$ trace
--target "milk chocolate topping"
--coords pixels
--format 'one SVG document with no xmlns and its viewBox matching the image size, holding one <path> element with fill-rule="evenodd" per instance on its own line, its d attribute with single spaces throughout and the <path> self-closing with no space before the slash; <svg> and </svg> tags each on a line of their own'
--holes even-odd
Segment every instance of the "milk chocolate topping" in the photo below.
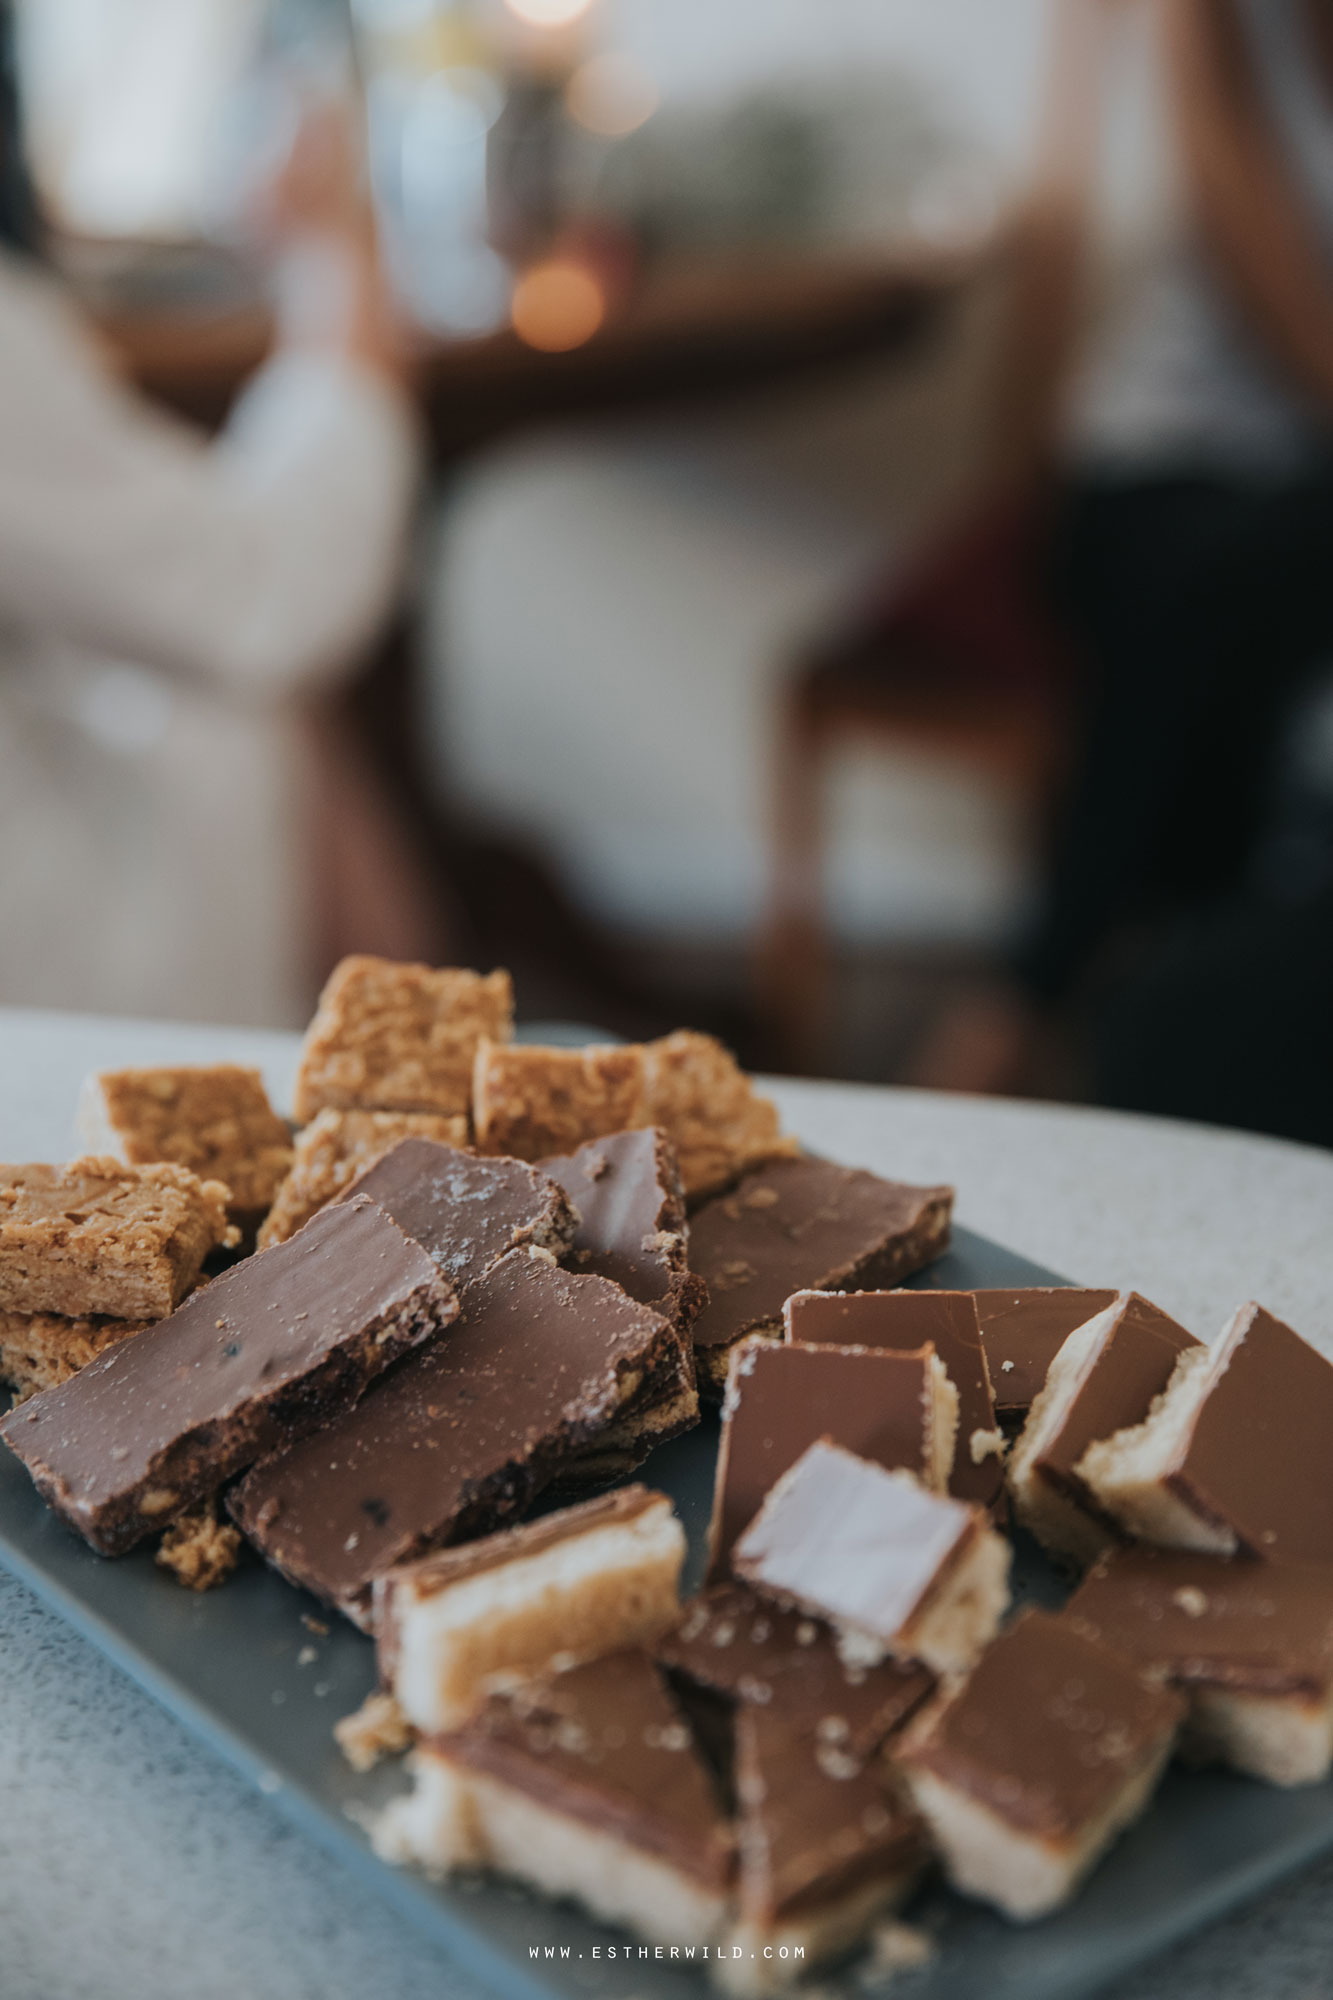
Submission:
<svg viewBox="0 0 1333 2000">
<path fill-rule="evenodd" d="M 1333 1680 L 1333 1573 L 1323 1568 L 1268 1564 L 1244 1557 L 1232 1560 L 1186 1551 L 1133 1547 L 1118 1551 L 1095 1567 L 1067 1605 L 1065 1615 L 1145 1668 L 1162 1669 L 1177 1685 L 1203 1684 L 1253 1694 L 1300 1695 L 1327 1700 Z"/>
<path fill-rule="evenodd" d="M 688 1271 L 686 1253 L 687 1229 L 684 1202 L 673 1149 L 663 1132 L 650 1127 L 590 1141 L 572 1154 L 543 1160 L 540 1169 L 564 1189 L 580 1219 L 568 1260 L 573 1268 L 593 1272 L 620 1284 L 634 1299 L 687 1326 L 707 1298 L 702 1282 Z"/>
<path fill-rule="evenodd" d="M 694 1326 L 695 1344 L 702 1348 L 730 1344 L 757 1327 L 776 1327 L 785 1301 L 795 1290 L 890 1286 L 933 1259 L 948 1246 L 952 1189 L 918 1188 L 884 1180 L 872 1174 L 809 1156 L 774 1162 L 746 1175 L 734 1190 L 705 1204 L 691 1220 L 690 1263 L 708 1284 L 709 1303 Z"/>
<path fill-rule="evenodd" d="M 783 1686 L 771 1706 L 745 1705 L 736 1720 L 736 1782 L 740 1808 L 740 1907 L 742 1920 L 763 1926 L 813 1913 L 875 1880 L 898 1878 L 925 1860 L 925 1845 L 919 1822 L 893 1795 L 887 1771 L 876 1759 L 861 1763 L 837 1730 L 836 1722 L 792 1699 L 795 1691 Z"/>
<path fill-rule="evenodd" d="M 486 1158 L 426 1139 L 404 1139 L 356 1179 L 339 1200 L 365 1193 L 389 1213 L 404 1231 L 422 1244 L 441 1269 L 460 1287 L 513 1248 L 532 1243 L 561 1255 L 572 1239 L 577 1220 L 561 1188 L 537 1169 L 508 1158 Z"/>
<path fill-rule="evenodd" d="M 933 1716 L 905 1751 L 905 1761 L 965 1793 L 1018 1830 L 1058 1842 L 1071 1841 L 1103 1815 L 1127 1781 L 1147 1763 L 1172 1734 L 1184 1711 L 1180 1697 L 1144 1681 L 1130 1662 L 1085 1634 L 1069 1618 L 1031 1610 L 1022 1613 L 984 1654 L 958 1695 Z"/>
<path fill-rule="evenodd" d="M 928 1491 L 903 1473 L 893 1473 L 822 1439 L 810 1446 L 770 1495 L 732 1550 L 732 1567 L 745 1582 L 783 1602 L 805 1607 L 873 1636 L 898 1651 L 898 1638 L 978 1531 L 982 1516 L 966 1504 Z"/>
<path fill-rule="evenodd" d="M 1143 1421 L 1154 1398 L 1166 1387 L 1181 1351 L 1200 1344 L 1182 1327 L 1137 1293 L 1130 1293 L 1108 1325 L 1056 1435 L 1049 1442 L 1039 1462 L 1040 1471 L 1052 1483 L 1074 1493 L 1086 1505 L 1086 1490 L 1073 1471 L 1089 1444 Z"/>
<path fill-rule="evenodd" d="M 246 1260 L 191 1296 L 171 1317 L 104 1352 L 64 1384 L 38 1395 L 0 1420 L 0 1434 L 23 1461 L 49 1502 L 102 1553 L 121 1553 L 262 1455 L 346 1409 L 369 1379 L 405 1350 L 447 1327 L 457 1310 L 456 1294 L 429 1258 L 383 1211 L 364 1198 L 318 1215 L 298 1236 Z"/>
<path fill-rule="evenodd" d="M 1044 1385 L 1050 1363 L 1070 1332 L 1114 1303 L 1117 1292 L 1061 1286 L 1023 1289 L 978 1290 L 974 1294 L 996 1411 L 1004 1420 L 1024 1415 Z"/>
<path fill-rule="evenodd" d="M 691 1682 L 733 1699 L 766 1705 L 781 1695 L 784 1707 L 830 1724 L 825 1733 L 857 1757 L 865 1757 L 908 1718 L 935 1685 L 927 1669 L 887 1660 L 876 1666 L 848 1669 L 839 1658 L 830 1629 L 825 1623 L 776 1606 L 746 1586 L 734 1583 L 715 1586 L 685 1606 L 680 1623 L 655 1648 L 659 1661 Z"/>
<path fill-rule="evenodd" d="M 541 1257 L 515 1250 L 467 1288 L 459 1320 L 449 1337 L 395 1368 L 345 1416 L 297 1446 L 257 1465 L 232 1493 L 230 1508 L 248 1538 L 289 1578 L 362 1618 L 374 1574 L 392 1564 L 487 1531 L 520 1512 L 550 1477 L 558 1454 L 597 1435 L 673 1335 L 667 1323 L 604 1279 L 560 1270 Z"/>
<path fill-rule="evenodd" d="M 1333 1364 L 1261 1306 L 1246 1306 L 1214 1354 L 1220 1371 L 1194 1420 L 1185 1451 L 1167 1483 L 1207 1515 L 1232 1527 L 1244 1548 L 1271 1561 L 1333 1563 Z"/>
<path fill-rule="evenodd" d="M 658 1856 L 708 1889 L 724 1889 L 733 1873 L 731 1838 L 691 1731 L 646 1652 L 629 1648 L 511 1693 L 495 1695 L 465 1726 L 434 1741 L 453 1760 L 520 1790 L 536 1802 Z"/>
<path fill-rule="evenodd" d="M 996 1418 L 974 1297 L 972 1293 L 928 1289 L 841 1293 L 800 1292 L 787 1301 L 784 1314 L 786 1337 L 795 1342 L 912 1351 L 931 1343 L 959 1393 L 958 1429 L 949 1489 L 955 1497 L 989 1507 L 1003 1488 L 1003 1465 L 995 1454 L 974 1460 L 970 1443 L 976 1432 L 989 1434 L 995 1430 Z"/>
<path fill-rule="evenodd" d="M 781 1345 L 752 1341 L 743 1354 L 729 1391 L 716 1470 L 711 1535 L 710 1579 L 726 1576 L 734 1543 L 758 1511 L 771 1487 L 817 1439 L 825 1435 L 861 1456 L 888 1467 L 903 1467 L 923 1477 L 929 1464 L 928 1353 L 902 1354 L 889 1350 Z"/>
</svg>

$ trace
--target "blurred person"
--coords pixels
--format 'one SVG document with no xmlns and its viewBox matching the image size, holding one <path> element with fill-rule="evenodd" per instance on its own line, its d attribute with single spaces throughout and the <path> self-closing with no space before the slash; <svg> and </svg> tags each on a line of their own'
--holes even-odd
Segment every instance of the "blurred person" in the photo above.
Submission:
<svg viewBox="0 0 1333 2000">
<path fill-rule="evenodd" d="M 1161 159 L 1167 172 L 1069 383 L 1051 558 L 1056 598 L 1076 654 L 1079 711 L 1076 757 L 1038 918 L 1017 961 L 1017 981 L 942 1024 L 916 1066 L 919 1081 L 998 1089 L 1019 1082 L 1057 1011 L 1142 938 L 1238 888 L 1254 853 L 1272 790 L 1276 745 L 1305 684 L 1333 650 L 1333 0 L 1092 0 L 1123 41 L 1139 119 L 1120 143 Z M 1238 1020 L 1229 1045 L 1242 1047 L 1257 1023 Z M 1200 1116 L 1207 1093 L 1195 1080 L 1188 1108 Z M 1283 963 L 1316 962 L 1317 952 L 1286 951 Z M 1117 1013 L 1143 1033 L 1143 1008 Z M 1085 218 L 1092 250 L 1104 213 Z M 1119 1057 L 1102 1063 L 1103 1075 L 1125 1074 Z M 1159 1088 L 1169 1063 L 1153 1061 Z"/>
<path fill-rule="evenodd" d="M 0 3 L 0 586 L 0 1001 L 281 1025 L 303 1018 L 313 977 L 314 870 L 340 838 L 380 927 L 365 948 L 412 948 L 417 916 L 392 867 L 391 839 L 358 771 L 335 772 L 322 832 L 315 832 L 316 793 L 331 777 L 306 725 L 310 702 L 354 664 L 384 616 L 397 577 L 415 483 L 416 443 L 350 115 L 312 111 L 263 206 L 276 277 L 276 344 L 213 443 L 147 406 L 118 381 L 72 303 L 42 266 L 40 228 L 22 163 L 9 5 Z"/>
</svg>

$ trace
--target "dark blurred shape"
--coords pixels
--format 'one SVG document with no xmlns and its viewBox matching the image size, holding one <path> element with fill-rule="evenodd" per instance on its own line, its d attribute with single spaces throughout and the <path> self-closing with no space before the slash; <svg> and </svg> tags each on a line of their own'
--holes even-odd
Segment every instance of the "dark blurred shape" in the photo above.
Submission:
<svg viewBox="0 0 1333 2000">
<path fill-rule="evenodd" d="M 1333 1147 L 1333 1059 L 1330 1055 L 1330 1023 L 1333 1019 L 1333 888 L 1312 900 L 1294 905 L 1244 899 L 1183 919 L 1105 1006 L 1095 1037 L 1094 1078 L 1098 1100 L 1114 1106 L 1247 1129 Z"/>
<path fill-rule="evenodd" d="M 15 20 L 11 0 L 0 0 L 0 246 L 36 255 L 41 247 L 41 225 L 23 147 L 18 91 Z"/>
</svg>

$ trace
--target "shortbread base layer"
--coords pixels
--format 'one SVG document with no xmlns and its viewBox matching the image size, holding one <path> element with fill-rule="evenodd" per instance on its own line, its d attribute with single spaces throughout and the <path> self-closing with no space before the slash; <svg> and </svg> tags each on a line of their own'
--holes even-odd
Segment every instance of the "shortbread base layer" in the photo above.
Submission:
<svg viewBox="0 0 1333 2000">
<path fill-rule="evenodd" d="M 466 1721 L 501 1677 L 526 1679 L 561 1660 L 593 1658 L 631 1644 L 651 1645 L 679 1616 L 678 1582 L 685 1551 L 683 1530 L 664 1500 L 634 1518 L 600 1527 L 469 1577 L 438 1593 L 401 1603 L 394 1616 L 392 1690 L 407 1720 L 425 1734 L 442 1733 Z"/>
<path fill-rule="evenodd" d="M 1186 1450 L 1196 1415 L 1217 1378 L 1213 1351 L 1196 1347 L 1182 1353 L 1166 1389 L 1153 1403 L 1143 1423 L 1090 1446 L 1077 1467 L 1101 1507 L 1132 1536 L 1163 1546 L 1227 1555 L 1235 1553 L 1238 1539 L 1228 1527 L 1200 1514 L 1173 1491 L 1169 1482 L 1174 1468 Z"/>
<path fill-rule="evenodd" d="M 1026 1922 L 1047 1914 L 1066 1902 L 1112 1842 L 1146 1807 L 1171 1751 L 1169 1741 L 1145 1765 L 1129 1776 L 1103 1812 L 1068 1839 L 1059 1842 L 1040 1838 L 1012 1824 L 960 1789 L 921 1769 L 908 1770 L 907 1777 L 918 1808 L 928 1823 L 948 1877 L 961 1892 L 983 1899 L 1017 1921 Z"/>
<path fill-rule="evenodd" d="M 997 1631 L 1008 1606 L 1011 1548 L 1003 1536 L 988 1527 L 974 1535 L 972 1546 L 944 1573 L 894 1645 L 896 1656 L 921 1662 L 939 1675 L 948 1675 L 967 1671 Z"/>
<path fill-rule="evenodd" d="M 902 1870 L 860 1887 L 807 1914 L 767 1924 L 741 1922 L 728 1936 L 725 1944 L 741 1948 L 742 1957 L 725 1955 L 709 1964 L 714 1985 L 737 2000 L 763 2000 L 763 1996 L 787 1990 L 811 1971 L 825 1968 L 864 1944 L 875 1921 L 901 1906 L 919 1878 L 920 1869 Z"/>
<path fill-rule="evenodd" d="M 599 1920 L 622 1926 L 650 1943 L 703 1945 L 717 1939 L 728 1916 L 729 1900 L 724 1894 L 704 1888 L 662 1858 L 635 1847 L 621 1835 L 608 1833 L 537 1803 L 523 1793 L 488 1776 L 460 1770 L 428 1745 L 414 1754 L 415 1790 L 386 1809 L 373 1835 L 376 1851 L 391 1862 L 413 1862 L 436 1875 L 467 1868 L 488 1868 L 524 1882 L 551 1897 L 572 1897 Z"/>
<path fill-rule="evenodd" d="M 1316 1784 L 1326 1778 L 1333 1763 L 1333 1690 L 1320 1699 L 1304 1695 L 1273 1695 L 1208 1688 L 1190 1688 L 1190 1714 L 1180 1746 L 1183 1760 L 1195 1763 L 1219 1762 L 1279 1788 Z"/>
<path fill-rule="evenodd" d="M 1066 1423 L 1107 1325 L 1119 1309 L 1118 1303 L 1095 1316 L 1069 1335 L 1052 1362 L 1044 1386 L 1033 1401 L 1026 1423 L 1008 1461 L 1007 1485 L 1018 1520 L 1049 1553 L 1078 1566 L 1090 1565 L 1115 1544 L 1113 1533 L 1075 1498 L 1054 1483 L 1041 1463 Z"/>
</svg>

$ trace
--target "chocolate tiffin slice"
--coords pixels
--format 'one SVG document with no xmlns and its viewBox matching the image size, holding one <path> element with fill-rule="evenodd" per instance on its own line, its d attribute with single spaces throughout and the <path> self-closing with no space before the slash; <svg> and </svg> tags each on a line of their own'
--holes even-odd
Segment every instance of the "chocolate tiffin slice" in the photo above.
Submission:
<svg viewBox="0 0 1333 2000">
<path fill-rule="evenodd" d="M 170 1524 L 259 1458 L 340 1417 L 387 1364 L 423 1343 L 443 1349 L 432 1337 L 448 1328 L 459 1308 L 455 1290 L 424 1251 L 385 1212 L 364 1197 L 318 1215 L 298 1236 L 251 1257 L 192 1295 L 171 1317 L 105 1350 L 66 1382 L 42 1392 L 0 1419 L 0 1436 L 24 1463 L 47 1502 L 99 1552 L 115 1556 Z"/>
<path fill-rule="evenodd" d="M 578 1218 L 562 1188 L 547 1175 L 522 1162 L 506 1158 L 487 1158 L 422 1137 L 404 1139 L 363 1172 L 340 1199 L 366 1194 L 392 1215 L 404 1232 L 418 1241 L 460 1289 L 514 1248 L 538 1247 L 560 1258 L 574 1241 Z"/>
<path fill-rule="evenodd" d="M 860 1756 L 850 1747 L 844 1719 L 807 1702 L 801 1684 L 783 1682 L 768 1705 L 743 1704 L 736 1718 L 739 1872 L 738 1921 L 729 1941 L 735 1948 L 719 1960 L 720 1983 L 733 1994 L 762 1995 L 781 1988 L 862 1944 L 874 1920 L 901 1903 L 916 1883 L 928 1854 L 923 1829 L 915 1812 L 901 1800 L 886 1761 L 876 1755 Z"/>
<path fill-rule="evenodd" d="M 591 1443 L 634 1395 L 675 1338 L 667 1322 L 605 1279 L 561 1270 L 541 1251 L 514 1250 L 465 1289 L 460 1316 L 449 1338 L 410 1358 L 373 1387 L 354 1409 L 316 1434 L 257 1465 L 229 1496 L 230 1511 L 249 1540 L 282 1573 L 365 1625 L 374 1577 L 389 1566 L 490 1531 L 517 1516 L 556 1474 L 565 1455 Z"/>
<path fill-rule="evenodd" d="M 784 1303 L 793 1292 L 890 1288 L 940 1255 L 949 1243 L 953 1195 L 951 1187 L 915 1188 L 817 1157 L 776 1160 L 745 1175 L 733 1190 L 703 1205 L 691 1220 L 690 1261 L 708 1285 L 709 1303 L 695 1323 L 694 1336 L 701 1391 L 719 1395 L 725 1384 L 730 1349 L 749 1334 L 779 1339 Z"/>
<path fill-rule="evenodd" d="M 648 1654 L 631 1648 L 512 1691 L 497 1693 L 462 1728 L 423 1740 L 414 1757 L 415 1790 L 388 1810 L 377 1831 L 376 1846 L 387 1859 L 414 1861 L 434 1871 L 484 1866 L 523 1881 L 550 1895 L 574 1898 L 599 1919 L 623 1926 L 655 1944 L 704 1946 L 717 1939 L 727 1916 L 734 1865 L 731 1834 L 689 1727 Z"/>
</svg>

